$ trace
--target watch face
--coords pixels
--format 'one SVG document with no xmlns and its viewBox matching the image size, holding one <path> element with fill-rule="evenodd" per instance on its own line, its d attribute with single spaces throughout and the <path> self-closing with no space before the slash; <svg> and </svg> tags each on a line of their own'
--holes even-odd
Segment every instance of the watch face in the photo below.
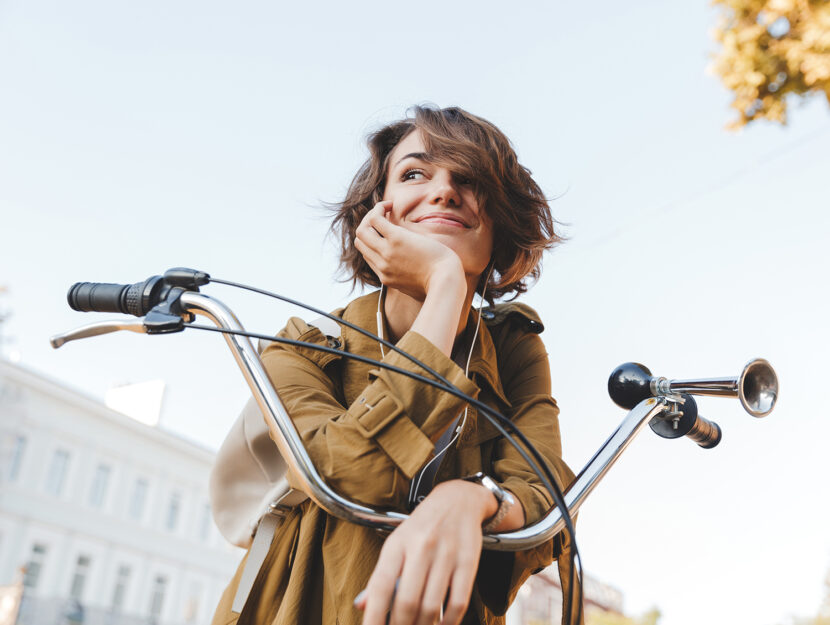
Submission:
<svg viewBox="0 0 830 625">
<path fill-rule="evenodd" d="M 464 479 L 465 481 L 469 481 L 477 483 L 488 489 L 496 498 L 500 502 L 504 501 L 507 497 L 507 492 L 503 489 L 500 486 L 497 482 L 487 475 L 482 472 L 477 472 L 477 473 Z"/>
</svg>

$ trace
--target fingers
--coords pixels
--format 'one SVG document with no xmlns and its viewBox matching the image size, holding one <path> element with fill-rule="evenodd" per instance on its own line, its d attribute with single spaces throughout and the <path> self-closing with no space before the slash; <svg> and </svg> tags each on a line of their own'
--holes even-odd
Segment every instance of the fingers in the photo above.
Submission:
<svg viewBox="0 0 830 625">
<path fill-rule="evenodd" d="M 382 240 L 387 240 L 394 237 L 396 232 L 400 232 L 401 228 L 391 222 L 389 218 L 392 208 L 392 201 L 384 201 L 379 203 L 364 216 L 355 234 L 360 233 L 368 243 L 378 237 Z"/>
<path fill-rule="evenodd" d="M 453 573 L 453 562 L 446 556 L 438 557 L 430 570 L 428 579 L 421 600 L 421 610 L 415 625 L 434 625 L 441 616 L 441 609 L 445 600 Z"/>
<path fill-rule="evenodd" d="M 384 233 L 388 236 L 391 232 L 387 226 L 391 226 L 385 216 L 387 209 L 391 209 L 391 202 L 381 202 L 365 215 L 361 222 L 355 230 L 355 244 L 360 241 L 374 251 L 382 253 L 385 249 Z"/>
<path fill-rule="evenodd" d="M 395 593 L 396 583 L 403 564 L 403 550 L 397 546 L 396 542 L 387 540 L 382 550 L 377 564 L 366 588 L 364 601 L 365 611 L 362 623 L 366 625 L 385 625 L 387 615 Z"/>
<path fill-rule="evenodd" d="M 474 581 L 477 568 L 476 563 L 465 562 L 460 564 L 454 570 L 450 584 L 450 588 L 449 599 L 446 606 L 443 619 L 440 625 L 458 625 L 461 621 L 467 609 Z"/>
<path fill-rule="evenodd" d="M 432 563 L 431 558 L 423 557 L 425 551 L 431 551 L 435 546 L 425 546 L 422 552 L 406 559 L 392 610 L 390 625 L 410 625 L 414 623 L 428 625 L 432 625 L 438 620 L 440 605 L 440 599 L 431 610 L 425 610 L 431 613 L 431 619 L 424 620 L 425 607 L 422 602 L 422 595 L 427 578 L 432 575 L 431 567 Z"/>
<path fill-rule="evenodd" d="M 382 222 L 388 223 L 383 213 L 378 211 L 377 207 L 366 215 L 358 226 L 355 231 L 356 238 L 362 240 L 366 243 L 375 248 L 379 248 L 385 238 L 378 228 L 384 230 Z M 385 229 L 388 235 L 388 229 Z"/>
<path fill-rule="evenodd" d="M 432 559 L 419 557 L 412 558 L 405 562 L 392 609 L 390 625 L 434 625 L 439 622 L 443 605 L 449 593 L 449 600 L 441 621 L 441 625 L 458 625 L 463 618 L 468 606 L 477 567 L 477 557 L 468 558 L 464 553 L 452 553 L 446 552 Z"/>
<path fill-rule="evenodd" d="M 390 200 L 377 203 L 374 208 L 366 214 L 360 224 L 355 231 L 355 247 L 364 257 L 372 269 L 378 276 L 382 283 L 386 281 L 385 275 L 392 261 L 390 257 L 392 243 L 390 239 L 393 237 L 396 226 L 391 224 L 386 216 L 392 205 Z"/>
<path fill-rule="evenodd" d="M 375 205 L 364 217 L 361 226 L 364 222 L 369 225 L 383 237 L 387 236 L 394 227 L 389 220 L 387 215 L 392 209 L 392 201 L 382 201 Z"/>
<path fill-rule="evenodd" d="M 355 241 L 355 247 L 362 255 L 377 276 L 381 283 L 386 284 L 388 277 L 387 272 L 390 266 L 388 259 L 382 253 L 371 248 L 361 240 L 356 238 Z"/>
</svg>

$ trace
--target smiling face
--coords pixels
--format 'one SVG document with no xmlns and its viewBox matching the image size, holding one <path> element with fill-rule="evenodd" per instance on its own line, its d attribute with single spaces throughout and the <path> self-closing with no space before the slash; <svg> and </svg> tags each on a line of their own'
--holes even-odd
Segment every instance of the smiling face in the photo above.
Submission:
<svg viewBox="0 0 830 625">
<path fill-rule="evenodd" d="M 491 258 L 493 247 L 492 221 L 480 207 L 472 184 L 461 179 L 447 168 L 430 162 L 420 130 L 415 130 L 401 140 L 390 154 L 383 199 L 392 201 L 392 210 L 389 216 L 390 221 L 412 231 L 435 239 L 453 250 L 459 256 L 467 276 L 479 276 L 484 272 Z"/>
<path fill-rule="evenodd" d="M 529 283 L 539 277 L 543 252 L 560 242 L 547 198 L 526 167 L 521 164 L 509 139 L 492 123 L 457 107 L 414 106 L 408 116 L 386 125 L 367 136 L 369 156 L 355 175 L 342 202 L 338 203 L 332 227 L 340 242 L 340 264 L 344 276 L 356 285 L 380 286 L 380 280 L 355 245 L 356 230 L 368 212 L 384 197 L 394 202 L 393 221 L 448 245 L 461 257 L 469 278 L 486 268 L 489 255 L 493 264 L 493 273 L 487 285 L 488 299 L 526 292 Z M 442 176 L 453 193 L 445 194 L 440 191 Z M 416 219 L 430 210 L 439 212 L 428 219 Z M 475 184 L 470 189 L 460 178 L 472 177 Z M 403 157 L 428 151 L 426 158 L 413 156 L 402 162 Z M 456 222 L 469 227 L 465 228 L 446 222 Z M 497 228 L 499 236 L 494 241 L 493 233 Z"/>
</svg>

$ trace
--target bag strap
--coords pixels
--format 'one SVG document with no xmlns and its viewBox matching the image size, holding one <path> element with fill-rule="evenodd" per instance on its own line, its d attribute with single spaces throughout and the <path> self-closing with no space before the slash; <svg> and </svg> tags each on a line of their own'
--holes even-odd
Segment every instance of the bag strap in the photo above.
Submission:
<svg viewBox="0 0 830 625">
<path fill-rule="evenodd" d="M 340 338 L 342 333 L 340 324 L 327 317 L 321 317 L 308 323 L 308 325 L 318 328 L 325 336 L 336 339 Z"/>
<path fill-rule="evenodd" d="M 281 522 L 289 511 L 309 497 L 301 491 L 294 489 L 289 489 L 286 493 L 271 503 L 268 512 L 261 517 L 254 535 L 232 604 L 231 611 L 237 613 L 241 613 L 260 570 L 269 551 Z M 326 317 L 321 317 L 307 324 L 319 329 L 325 336 L 339 341 L 341 334 L 341 328 L 339 324 Z M 264 346 L 261 342 L 259 352 L 263 350 Z"/>
<path fill-rule="evenodd" d="M 254 536 L 232 604 L 231 611 L 237 613 L 241 613 L 260 570 L 268 553 L 279 526 L 287 513 L 294 507 L 300 504 L 308 498 L 306 494 L 296 489 L 290 489 L 287 493 L 271 504 L 270 509 L 260 520 Z"/>
</svg>

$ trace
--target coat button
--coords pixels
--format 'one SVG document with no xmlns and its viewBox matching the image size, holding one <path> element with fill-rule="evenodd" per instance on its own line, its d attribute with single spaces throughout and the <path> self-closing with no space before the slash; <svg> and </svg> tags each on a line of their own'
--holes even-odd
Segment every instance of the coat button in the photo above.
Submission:
<svg viewBox="0 0 830 625">
<path fill-rule="evenodd" d="M 491 320 L 495 317 L 495 313 L 491 310 L 487 309 L 488 310 L 483 310 L 481 313 L 482 318 L 489 320 Z"/>
</svg>

